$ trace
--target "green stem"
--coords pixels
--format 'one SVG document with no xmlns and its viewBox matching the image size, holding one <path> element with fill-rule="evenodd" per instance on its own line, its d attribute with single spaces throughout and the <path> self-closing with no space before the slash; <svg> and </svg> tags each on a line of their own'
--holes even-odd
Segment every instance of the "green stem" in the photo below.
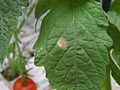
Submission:
<svg viewBox="0 0 120 90">
<path fill-rule="evenodd" d="M 22 83 L 25 84 L 26 82 L 27 74 L 25 66 L 25 61 L 23 57 L 22 52 L 19 45 L 19 41 L 20 41 L 17 34 L 19 33 L 16 33 L 15 36 L 14 35 L 16 42 L 15 40 L 17 48 L 19 56 L 19 59 L 20 71 L 22 78 Z M 25 23 L 26 21 L 33 11 L 36 5 L 36 1 L 34 4 L 32 4 L 30 8 L 28 14 L 27 12 L 26 18 L 24 18 L 19 26 L 19 29 L 21 29 Z"/>
<path fill-rule="evenodd" d="M 18 37 L 15 37 L 16 41 L 16 45 L 18 50 L 19 55 L 22 56 L 22 53 L 20 48 L 19 43 Z"/>
<path fill-rule="evenodd" d="M 19 60 L 18 64 L 20 65 L 20 73 L 22 77 L 22 83 L 25 84 L 26 82 L 27 74 L 25 66 L 25 61 L 20 48 L 19 43 L 19 39 L 17 35 L 15 35 L 16 43 L 16 44 L 18 51 L 19 56 Z"/>
</svg>

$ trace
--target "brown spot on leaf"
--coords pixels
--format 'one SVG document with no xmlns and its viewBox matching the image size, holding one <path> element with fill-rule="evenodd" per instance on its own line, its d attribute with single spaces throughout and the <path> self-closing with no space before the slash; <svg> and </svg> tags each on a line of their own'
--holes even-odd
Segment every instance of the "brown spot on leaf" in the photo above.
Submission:
<svg viewBox="0 0 120 90">
<path fill-rule="evenodd" d="M 57 43 L 58 46 L 63 49 L 67 49 L 68 45 L 67 41 L 63 38 L 60 38 Z"/>
</svg>

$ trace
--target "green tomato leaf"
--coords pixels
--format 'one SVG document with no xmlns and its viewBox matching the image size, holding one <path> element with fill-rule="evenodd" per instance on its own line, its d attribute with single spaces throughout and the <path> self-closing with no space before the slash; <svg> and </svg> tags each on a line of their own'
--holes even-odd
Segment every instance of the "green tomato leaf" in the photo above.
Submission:
<svg viewBox="0 0 120 90">
<path fill-rule="evenodd" d="M 104 79 L 106 72 L 106 65 L 108 64 L 109 60 L 108 52 L 106 47 L 111 47 L 112 43 L 112 41 L 108 35 L 107 35 L 106 31 L 108 23 L 103 11 L 100 6 L 100 4 L 94 1 L 82 0 L 56 0 L 50 9 L 51 9 L 51 12 L 44 18 L 40 32 L 40 35 L 38 40 L 34 47 L 35 51 L 35 65 L 40 66 L 44 65 L 47 73 L 47 77 L 49 78 L 50 83 L 55 89 L 60 90 L 100 90 L 102 81 Z M 41 5 L 36 5 L 40 7 L 36 7 L 36 8 L 41 10 Z M 37 13 L 41 13 L 41 11 L 36 11 Z"/>
<path fill-rule="evenodd" d="M 36 6 L 37 7 L 35 11 L 35 16 L 38 20 L 39 18 L 39 17 L 45 13 L 46 12 L 48 12 L 46 11 L 52 8 L 50 7 L 53 7 L 56 3 L 55 4 L 56 0 L 38 0 L 38 2 Z M 76 1 L 76 3 L 83 2 L 84 1 L 84 2 L 89 0 L 77 0 Z"/>
<path fill-rule="evenodd" d="M 113 41 L 113 50 L 112 48 L 111 52 L 112 50 L 111 55 L 112 53 L 111 58 L 111 65 L 112 75 L 113 77 L 120 86 L 120 40 L 119 42 L 120 38 L 120 32 L 117 27 L 111 24 L 110 25 L 108 29 L 108 33 L 111 37 Z"/>
<path fill-rule="evenodd" d="M 22 6 L 27 6 L 28 4 L 28 0 L 0 0 L 0 62 L 2 62 L 4 57 L 5 57 L 5 55 L 7 51 L 9 44 L 9 42 L 13 34 L 16 29 L 18 21 L 18 18 L 21 14 L 21 10 Z"/>
<path fill-rule="evenodd" d="M 110 26 L 108 28 L 108 33 L 111 38 L 112 38 L 113 42 L 113 47 L 115 50 L 116 51 L 120 51 L 120 39 L 119 41 L 120 37 L 120 32 L 116 26 L 112 24 L 110 24 Z"/>
<path fill-rule="evenodd" d="M 109 22 L 117 27 L 120 32 L 120 15 L 115 12 L 116 11 L 110 11 L 106 14 Z"/>
<path fill-rule="evenodd" d="M 119 42 L 120 38 L 120 0 L 115 0 L 112 4 L 111 11 L 107 13 L 107 17 L 110 23 L 108 30 L 108 33 L 111 37 L 113 41 L 113 50 L 112 48 L 111 52 L 112 50 L 111 55 L 112 53 L 111 58 L 111 70 L 112 72 L 111 73 L 113 77 L 120 86 L 120 40 Z"/>
<path fill-rule="evenodd" d="M 38 20 L 39 18 L 42 14 L 43 14 L 49 9 L 50 9 L 56 0 L 39 0 L 37 5 L 35 6 L 37 7 L 35 11 L 35 16 Z"/>
<path fill-rule="evenodd" d="M 115 50 L 114 50 L 112 54 L 113 56 L 111 65 L 112 69 L 112 75 L 116 82 L 120 85 L 120 50 L 119 52 Z"/>
<path fill-rule="evenodd" d="M 10 62 L 10 66 L 9 66 L 12 71 L 14 72 L 18 72 L 20 67 L 19 66 L 18 61 L 16 60 L 11 60 Z"/>
<path fill-rule="evenodd" d="M 106 14 L 107 17 L 109 22 L 117 27 L 119 30 L 120 32 L 120 0 L 114 0 L 111 6 L 111 8 L 109 12 L 107 13 Z"/>
<path fill-rule="evenodd" d="M 10 58 L 10 54 L 13 53 L 14 49 L 14 43 L 13 43 L 9 45 L 8 48 L 7 52 L 6 53 L 6 57 L 9 58 Z"/>
<path fill-rule="evenodd" d="M 120 0 L 114 0 L 112 4 L 111 9 L 112 11 L 116 11 L 120 16 Z"/>
<path fill-rule="evenodd" d="M 117 27 L 119 30 L 120 32 L 120 0 L 114 0 L 111 6 L 111 10 L 107 13 L 106 14 L 109 22 Z"/>
</svg>

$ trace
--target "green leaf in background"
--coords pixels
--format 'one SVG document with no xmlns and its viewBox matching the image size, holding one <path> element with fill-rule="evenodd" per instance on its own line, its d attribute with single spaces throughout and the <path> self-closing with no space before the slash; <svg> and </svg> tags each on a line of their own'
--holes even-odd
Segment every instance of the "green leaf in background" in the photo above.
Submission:
<svg viewBox="0 0 120 90">
<path fill-rule="evenodd" d="M 9 42 L 13 34 L 16 29 L 18 21 L 18 18 L 21 14 L 21 10 L 23 6 L 27 6 L 28 4 L 28 0 L 0 0 L 0 62 L 2 62 L 4 58 L 8 48 L 9 44 Z"/>
<path fill-rule="evenodd" d="M 113 54 L 112 63 L 111 61 L 111 66 L 112 68 L 111 67 L 112 72 L 111 73 L 116 82 L 120 85 L 120 50 L 119 52 L 117 51 L 113 51 L 112 56 Z"/>
<path fill-rule="evenodd" d="M 111 10 L 106 14 L 109 22 L 117 27 L 119 30 L 120 32 L 120 0 L 114 0 L 111 6 Z"/>
<path fill-rule="evenodd" d="M 14 49 L 14 43 L 10 44 L 9 45 L 6 53 L 6 57 L 9 58 L 10 58 L 10 54 L 13 53 Z"/>
<path fill-rule="evenodd" d="M 111 9 L 112 11 L 116 11 L 120 16 L 120 0 L 114 0 L 112 4 Z"/>
<path fill-rule="evenodd" d="M 112 75 L 113 77 L 120 86 L 120 32 L 116 26 L 111 24 L 110 25 L 108 29 L 108 33 L 111 37 L 113 41 L 113 49 L 111 53 L 112 54 L 111 57 L 111 65 Z"/>
<path fill-rule="evenodd" d="M 42 3 L 42 0 L 39 0 L 38 4 L 36 8 L 36 16 L 37 18 L 41 15 L 48 9 L 51 9 L 51 12 L 44 18 L 40 32 L 40 35 L 38 40 L 34 47 L 35 51 L 35 64 L 38 66 L 45 66 L 47 76 L 49 79 L 50 83 L 55 89 L 60 90 L 100 90 L 101 84 L 103 79 L 104 79 L 106 72 L 106 65 L 108 64 L 109 60 L 108 52 L 106 47 L 111 47 L 112 43 L 112 41 L 109 36 L 108 36 L 106 31 L 108 23 L 103 11 L 100 6 L 100 4 L 94 1 L 90 0 L 55 0 L 50 8 L 45 3 L 50 0 L 46 0 L 46 2 Z M 44 10 L 44 12 L 43 11 L 39 10 Z"/>
<path fill-rule="evenodd" d="M 37 5 L 35 6 L 37 7 L 35 11 L 35 16 L 38 20 L 39 18 L 42 14 L 43 14 L 49 9 L 50 9 L 56 0 L 39 0 Z"/>
<path fill-rule="evenodd" d="M 10 63 L 10 70 L 15 71 L 13 72 L 18 72 L 20 67 L 17 60 L 11 60 Z"/>
<path fill-rule="evenodd" d="M 110 11 L 106 14 L 109 22 L 117 27 L 120 32 L 120 15 L 115 12 L 116 11 Z"/>
<path fill-rule="evenodd" d="M 108 20 L 110 23 L 108 30 L 108 34 L 109 34 L 113 41 L 113 49 L 111 53 L 112 54 L 111 57 L 111 70 L 112 72 L 111 73 L 116 82 L 120 85 L 120 0 L 115 0 L 112 4 L 111 11 L 108 12 L 107 15 Z"/>
<path fill-rule="evenodd" d="M 112 24 L 110 24 L 110 26 L 108 28 L 108 33 L 112 39 L 113 41 L 113 47 L 115 51 L 120 51 L 120 32 L 116 26 Z"/>
</svg>

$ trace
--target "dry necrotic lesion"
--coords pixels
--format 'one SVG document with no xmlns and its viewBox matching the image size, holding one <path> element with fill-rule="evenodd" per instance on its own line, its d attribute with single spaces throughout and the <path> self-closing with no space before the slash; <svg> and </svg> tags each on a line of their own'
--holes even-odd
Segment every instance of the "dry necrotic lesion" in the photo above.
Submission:
<svg viewBox="0 0 120 90">
<path fill-rule="evenodd" d="M 67 49 L 68 45 L 67 41 L 65 40 L 67 39 L 61 38 L 60 38 L 57 43 L 58 46 L 63 49 Z"/>
</svg>

